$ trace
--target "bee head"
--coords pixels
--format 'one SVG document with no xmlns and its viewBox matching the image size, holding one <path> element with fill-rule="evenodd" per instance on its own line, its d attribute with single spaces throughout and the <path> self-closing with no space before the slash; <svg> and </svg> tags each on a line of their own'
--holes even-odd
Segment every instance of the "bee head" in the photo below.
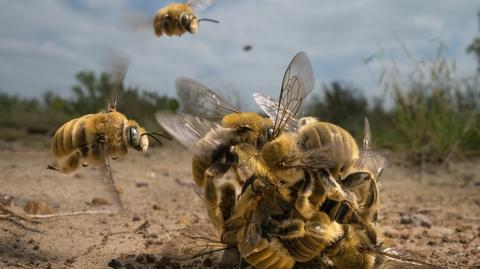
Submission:
<svg viewBox="0 0 480 269">
<path fill-rule="evenodd" d="M 196 17 L 193 13 L 189 12 L 182 12 L 180 16 L 180 24 L 183 29 L 191 33 L 196 33 L 198 30 L 198 21 Z"/>
<path fill-rule="evenodd" d="M 139 126 L 138 123 L 130 119 L 125 130 L 124 135 L 126 141 L 128 145 L 139 151 L 145 152 L 148 148 L 149 141 L 148 140 L 145 129 Z"/>
<path fill-rule="evenodd" d="M 226 128 L 231 128 L 237 130 L 237 135 L 240 141 L 240 142 L 255 143 L 258 141 L 261 136 L 267 133 L 266 131 L 273 125 L 270 119 L 262 117 L 256 113 L 252 112 L 244 112 L 242 113 L 233 113 L 225 116 L 222 121 L 222 126 Z"/>
<path fill-rule="evenodd" d="M 281 166 L 281 164 L 286 158 L 294 149 L 296 141 L 292 135 L 288 133 L 284 133 L 279 136 L 265 145 L 262 150 L 262 156 L 266 163 L 271 167 L 276 167 Z"/>
</svg>

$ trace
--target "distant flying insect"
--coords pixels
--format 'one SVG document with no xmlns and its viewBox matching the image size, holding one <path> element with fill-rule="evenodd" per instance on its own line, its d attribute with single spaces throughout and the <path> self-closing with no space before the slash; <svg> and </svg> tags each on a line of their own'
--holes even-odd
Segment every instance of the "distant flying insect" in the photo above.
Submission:
<svg viewBox="0 0 480 269">
<path fill-rule="evenodd" d="M 110 157 L 115 159 L 128 153 L 128 147 L 144 152 L 148 149 L 149 142 L 147 136 L 150 136 L 160 143 L 156 135 L 168 138 L 162 134 L 154 133 L 149 133 L 135 121 L 127 118 L 126 116 L 116 110 L 116 97 L 113 97 L 107 108 L 107 112 L 101 112 L 94 114 L 88 114 L 71 120 L 64 124 L 56 131 L 52 140 L 52 153 L 55 161 L 46 168 L 68 174 L 78 169 L 81 163 L 83 166 L 104 164 L 107 170 L 108 181 L 112 184 L 114 182 L 109 162 Z M 113 92 L 117 91 L 121 84 L 125 75 L 128 63 L 124 62 L 116 66 L 115 75 L 117 81 L 114 81 Z"/>
<path fill-rule="evenodd" d="M 247 52 L 248 51 L 252 50 L 253 47 L 250 45 L 246 45 L 243 47 L 243 51 Z"/>
<path fill-rule="evenodd" d="M 170 36 L 175 35 L 180 36 L 187 32 L 194 34 L 198 31 L 200 21 L 207 21 L 217 23 L 220 21 L 204 18 L 198 19 L 195 13 L 207 8 L 211 4 L 213 0 L 187 0 L 183 3 L 172 3 L 158 10 L 154 18 L 153 23 L 155 34 L 159 37 L 163 35 Z"/>
</svg>

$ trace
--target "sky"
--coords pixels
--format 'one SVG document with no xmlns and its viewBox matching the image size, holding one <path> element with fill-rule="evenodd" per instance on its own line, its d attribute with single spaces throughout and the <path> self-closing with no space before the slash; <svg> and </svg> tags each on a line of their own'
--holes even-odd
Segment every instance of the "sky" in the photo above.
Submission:
<svg viewBox="0 0 480 269">
<path fill-rule="evenodd" d="M 441 1 L 433 0 L 414 1 L 378 0 L 335 1 L 319 0 L 217 0 L 198 16 L 220 20 L 220 25 L 202 21 L 198 34 L 186 34 L 180 37 L 156 37 L 148 26 L 139 27 L 139 21 L 149 21 L 156 11 L 171 1 L 124 0 L 0 0 L 0 91 L 30 97 L 39 96 L 49 89 L 63 96 L 70 96 L 71 86 L 75 84 L 75 75 L 79 70 L 108 71 L 108 59 L 112 54 L 121 53 L 130 58 L 130 66 L 124 83 L 175 97 L 174 80 L 179 77 L 194 78 L 230 98 L 240 102 L 243 108 L 252 108 L 252 93 L 261 92 L 270 96 L 278 96 L 283 73 L 295 53 L 305 50 L 312 62 L 316 79 L 314 94 L 321 94 L 323 85 L 335 80 L 357 87 L 367 96 L 380 96 L 384 90 L 377 82 L 382 67 L 379 61 L 364 62 L 370 56 L 375 55 L 394 60 L 400 68 L 408 69 L 412 64 L 402 49 L 401 41 L 416 59 L 433 58 L 440 40 L 446 44 L 448 57 L 456 60 L 458 76 L 468 76 L 474 72 L 476 65 L 474 56 L 466 54 L 466 47 L 480 33 L 477 13 L 480 9 L 480 2 L 476 0 Z M 246 52 L 241 48 L 251 44 L 252 50 Z"/>
</svg>

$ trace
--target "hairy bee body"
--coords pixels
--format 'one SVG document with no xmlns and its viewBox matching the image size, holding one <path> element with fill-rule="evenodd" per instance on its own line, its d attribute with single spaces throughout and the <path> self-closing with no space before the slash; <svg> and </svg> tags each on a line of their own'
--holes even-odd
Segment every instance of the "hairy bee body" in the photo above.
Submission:
<svg viewBox="0 0 480 269">
<path fill-rule="evenodd" d="M 297 140 L 299 144 L 299 150 L 304 151 L 315 148 L 319 148 L 323 146 L 327 146 L 325 155 L 330 159 L 339 165 L 334 167 L 328 167 L 328 169 L 335 179 L 340 179 L 340 173 L 348 170 L 359 156 L 359 148 L 356 141 L 350 133 L 341 127 L 331 123 L 312 120 L 300 128 L 298 132 Z"/>
<path fill-rule="evenodd" d="M 274 238 L 270 240 L 265 239 L 267 238 L 262 238 L 260 242 L 255 246 L 255 251 L 250 254 L 243 257 L 250 265 L 257 269 L 291 269 L 295 264 L 295 260 L 284 246 L 279 240 Z"/>
<path fill-rule="evenodd" d="M 186 32 L 195 33 L 198 31 L 198 21 L 196 17 L 192 8 L 188 5 L 184 3 L 172 3 L 158 10 L 154 18 L 153 27 L 154 25 L 155 34 L 159 37 L 162 35 L 170 36 L 174 35 L 181 36 Z"/>
<path fill-rule="evenodd" d="M 114 110 L 109 112 L 102 112 L 94 114 L 89 114 L 69 121 L 59 128 L 56 132 L 52 140 L 52 151 L 55 161 L 53 168 L 64 173 L 69 173 L 75 171 L 81 163 L 85 165 L 97 165 L 103 162 L 105 157 L 101 145 L 103 142 L 107 147 L 109 156 L 115 158 L 127 154 L 128 150 L 127 145 L 131 144 L 131 137 L 129 133 L 133 128 L 138 140 L 135 146 L 136 150 L 146 151 L 148 147 L 148 141 L 147 137 L 141 137 L 145 130 L 139 126 L 138 123 L 132 120 L 128 120 L 126 116 Z"/>
<path fill-rule="evenodd" d="M 355 228 L 356 225 L 344 225 L 345 229 L 345 235 L 325 253 L 333 263 L 337 269 L 369 269 L 374 268 L 375 261 L 374 257 L 362 251 L 362 246 L 370 246 L 374 245 L 369 239 L 364 230 Z"/>
</svg>

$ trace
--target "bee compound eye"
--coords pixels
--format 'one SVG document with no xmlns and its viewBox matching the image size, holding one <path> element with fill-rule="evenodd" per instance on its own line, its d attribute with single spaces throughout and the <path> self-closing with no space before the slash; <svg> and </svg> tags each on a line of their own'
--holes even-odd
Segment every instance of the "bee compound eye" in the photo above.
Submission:
<svg viewBox="0 0 480 269">
<path fill-rule="evenodd" d="M 181 23 L 183 28 L 189 31 L 190 31 L 190 16 L 187 14 L 185 13 L 181 15 Z"/>
</svg>

